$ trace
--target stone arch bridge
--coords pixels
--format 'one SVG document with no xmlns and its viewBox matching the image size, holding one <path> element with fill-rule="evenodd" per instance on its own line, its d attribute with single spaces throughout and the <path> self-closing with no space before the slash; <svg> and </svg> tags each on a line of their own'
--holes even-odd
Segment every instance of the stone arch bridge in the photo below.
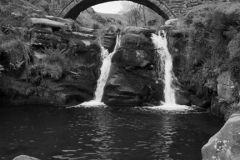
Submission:
<svg viewBox="0 0 240 160">
<path fill-rule="evenodd" d="M 225 1 L 230 1 L 228 0 L 128 0 L 136 3 L 141 4 L 150 8 L 156 12 L 160 15 L 165 19 L 179 18 L 185 14 L 187 10 L 191 9 L 193 7 L 209 1 L 216 1 L 220 2 Z M 90 7 L 98 4 L 113 1 L 117 1 L 115 0 L 71 0 L 61 11 L 59 16 L 66 18 L 70 18 L 75 20 L 81 12 Z"/>
</svg>

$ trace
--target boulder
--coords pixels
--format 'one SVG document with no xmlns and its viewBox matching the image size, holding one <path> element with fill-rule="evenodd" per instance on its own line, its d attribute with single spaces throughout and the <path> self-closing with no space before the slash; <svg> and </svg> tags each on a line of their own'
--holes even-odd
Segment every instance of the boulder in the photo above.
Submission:
<svg viewBox="0 0 240 160">
<path fill-rule="evenodd" d="M 157 60 L 156 62 L 157 56 L 150 38 L 147 38 L 144 34 L 146 33 L 151 33 L 146 28 L 142 28 L 142 31 L 138 26 L 135 30 L 132 26 L 131 28 L 125 29 L 123 34 L 121 38 L 121 45 L 114 54 L 112 58 L 112 63 L 108 79 L 104 89 L 104 93 L 102 101 L 106 104 L 112 106 L 134 106 L 155 105 L 159 105 L 160 101 L 164 99 L 163 86 L 163 81 L 158 82 L 158 71 L 156 66 L 158 65 Z M 145 33 L 138 35 L 136 35 L 140 33 Z"/>
<path fill-rule="evenodd" d="M 105 87 L 104 91 L 103 102 L 108 105 L 113 106 L 140 106 L 147 103 L 150 104 L 154 105 L 158 105 L 160 101 L 160 99 L 163 100 L 163 88 L 161 83 L 157 84 L 156 84 L 154 79 L 152 78 L 151 77 L 151 73 L 146 72 L 142 71 L 127 70 L 127 71 L 119 67 L 115 64 L 111 66 L 109 78 Z"/>
<path fill-rule="evenodd" d="M 25 155 L 21 155 L 16 157 L 12 160 L 39 160 L 39 159 Z"/>
<path fill-rule="evenodd" d="M 239 160 L 240 158 L 240 114 L 233 114 L 228 120 L 218 133 L 217 133 L 212 137 L 210 139 L 207 144 L 205 144 L 202 148 L 202 156 L 203 160 Z"/>
</svg>

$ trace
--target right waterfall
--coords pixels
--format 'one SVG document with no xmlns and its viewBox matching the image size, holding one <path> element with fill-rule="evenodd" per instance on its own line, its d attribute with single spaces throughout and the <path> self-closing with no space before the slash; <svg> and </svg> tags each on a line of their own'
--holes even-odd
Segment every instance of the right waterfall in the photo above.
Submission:
<svg viewBox="0 0 240 160">
<path fill-rule="evenodd" d="M 161 72 L 164 73 L 164 85 L 165 83 L 164 91 L 165 103 L 169 103 L 174 104 L 176 103 L 175 96 L 175 91 L 173 85 L 172 85 L 174 74 L 172 70 L 173 65 L 172 63 L 172 59 L 171 55 L 168 50 L 167 45 L 167 41 L 166 34 L 164 31 L 160 31 L 158 35 L 153 34 L 152 37 L 153 44 L 154 44 L 156 48 L 160 58 L 161 64 Z"/>
<path fill-rule="evenodd" d="M 163 81 L 165 86 L 164 89 L 164 93 L 165 103 L 162 104 L 164 105 L 159 106 L 158 105 L 159 109 L 170 110 L 185 110 L 190 108 L 188 106 L 178 105 L 176 104 L 175 89 L 173 85 L 173 80 L 175 76 L 174 76 L 172 59 L 171 55 L 169 52 L 167 45 L 167 41 L 166 32 L 162 31 L 159 31 L 158 35 L 154 34 L 152 34 L 152 41 L 156 49 L 160 59 L 161 63 L 161 70 L 159 70 L 159 76 L 164 73 L 164 77 Z M 161 79 L 161 77 L 158 78 Z"/>
</svg>

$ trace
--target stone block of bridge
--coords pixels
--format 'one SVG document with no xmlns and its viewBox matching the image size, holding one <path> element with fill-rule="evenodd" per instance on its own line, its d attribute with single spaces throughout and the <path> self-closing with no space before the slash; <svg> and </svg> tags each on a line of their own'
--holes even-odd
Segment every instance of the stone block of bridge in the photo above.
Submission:
<svg viewBox="0 0 240 160">
<path fill-rule="evenodd" d="M 184 16 L 188 10 L 189 10 L 196 6 L 200 5 L 204 3 L 213 2 L 231 2 L 231 0 L 130 0 L 130 1 L 141 4 L 145 5 L 155 11 L 164 18 L 167 19 L 179 18 Z M 75 15 L 78 14 L 89 7 L 102 3 L 109 2 L 109 0 L 69 0 L 69 3 L 65 6 L 63 8 L 59 15 L 60 16 L 62 17 L 75 19 L 79 15 Z M 80 10 L 78 10 L 78 7 L 80 7 Z"/>
</svg>

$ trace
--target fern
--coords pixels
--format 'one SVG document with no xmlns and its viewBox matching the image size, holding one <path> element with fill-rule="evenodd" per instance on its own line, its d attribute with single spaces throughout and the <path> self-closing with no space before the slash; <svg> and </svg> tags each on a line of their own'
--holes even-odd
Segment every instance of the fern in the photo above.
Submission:
<svg viewBox="0 0 240 160">
<path fill-rule="evenodd" d="M 6 52 L 10 58 L 10 63 L 17 69 L 18 67 L 19 69 L 20 63 L 21 65 L 23 61 L 26 65 L 29 65 L 30 61 L 31 53 L 32 53 L 29 45 L 28 44 L 23 38 L 19 37 L 15 37 L 15 39 L 11 39 L 4 42 L 0 44 L 0 49 Z"/>
</svg>

